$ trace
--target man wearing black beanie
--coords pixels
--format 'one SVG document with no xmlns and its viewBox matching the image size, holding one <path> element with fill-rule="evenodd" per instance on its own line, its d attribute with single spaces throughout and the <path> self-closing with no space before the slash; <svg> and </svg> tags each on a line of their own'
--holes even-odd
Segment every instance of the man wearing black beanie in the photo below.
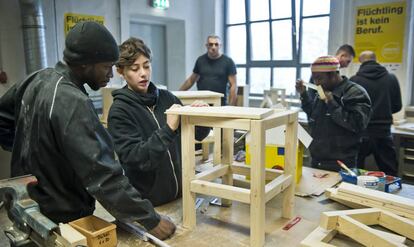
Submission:
<svg viewBox="0 0 414 247">
<path fill-rule="evenodd" d="M 64 62 L 58 62 L 54 68 L 47 68 L 29 75 L 23 82 L 15 84 L 0 100 L 0 131 L 2 138 L 0 145 L 6 149 L 12 148 L 12 177 L 30 173 L 36 176 L 38 183 L 28 187 L 30 196 L 38 202 L 42 213 L 56 223 L 67 222 L 92 214 L 95 208 L 95 198 L 116 218 L 122 221 L 137 221 L 158 238 L 165 239 L 174 233 L 175 226 L 168 217 L 158 215 L 149 201 L 142 199 L 140 194 L 129 183 L 119 163 L 115 160 L 113 143 L 109 134 L 101 124 L 90 99 L 84 87 L 85 82 L 94 90 L 104 87 L 113 76 L 112 66 L 118 59 L 118 47 L 111 33 L 103 26 L 95 22 L 80 22 L 68 34 L 65 41 Z M 3 139 L 3 132 L 8 137 Z"/>
</svg>

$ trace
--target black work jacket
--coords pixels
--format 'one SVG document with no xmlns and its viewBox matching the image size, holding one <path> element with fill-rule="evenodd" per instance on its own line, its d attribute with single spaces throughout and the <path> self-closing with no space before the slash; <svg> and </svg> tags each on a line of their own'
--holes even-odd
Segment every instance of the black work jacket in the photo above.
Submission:
<svg viewBox="0 0 414 247">
<path fill-rule="evenodd" d="M 181 196 L 182 192 L 181 165 L 181 151 L 180 128 L 173 132 L 167 124 L 165 111 L 174 104 L 181 104 L 180 100 L 167 90 L 158 89 L 151 81 L 147 94 L 141 94 L 131 90 L 126 86 L 121 89 L 113 91 L 114 100 L 109 112 L 108 121 L 108 129 L 114 140 L 116 151 L 120 161 L 126 172 L 131 182 L 143 196 L 143 198 L 147 198 L 155 205 L 161 205 L 171 201 Z M 201 140 L 208 135 L 210 129 L 206 128 L 196 127 L 196 139 Z"/>
<path fill-rule="evenodd" d="M 130 185 L 127 178 L 123 174 L 122 168 L 114 158 L 113 144 L 110 136 L 100 122 L 92 103 L 83 87 L 78 87 L 74 82 L 76 80 L 68 66 L 60 62 L 53 68 L 48 68 L 38 72 L 13 88 L 2 99 L 1 103 L 7 105 L 15 103 L 16 125 L 14 144 L 12 152 L 12 164 L 14 175 L 19 175 L 31 173 L 37 177 L 39 183 L 29 187 L 29 195 L 38 202 L 42 213 L 55 222 L 68 222 L 93 213 L 95 206 L 95 198 L 117 219 L 129 221 L 137 220 L 148 229 L 153 229 L 161 220 L 149 201 L 141 199 L 139 192 Z"/>
<path fill-rule="evenodd" d="M 327 104 L 317 96 L 312 101 L 306 90 L 301 96 L 302 108 L 306 113 L 308 117 L 310 132 L 313 140 L 309 148 L 311 153 L 312 158 L 322 162 L 331 163 L 336 163 L 336 160 L 355 160 L 358 152 L 359 144 L 362 131 L 366 128 L 370 117 L 371 104 L 370 99 L 366 91 L 360 86 L 350 81 L 345 76 L 342 81 L 332 92 L 334 99 Z"/>
</svg>

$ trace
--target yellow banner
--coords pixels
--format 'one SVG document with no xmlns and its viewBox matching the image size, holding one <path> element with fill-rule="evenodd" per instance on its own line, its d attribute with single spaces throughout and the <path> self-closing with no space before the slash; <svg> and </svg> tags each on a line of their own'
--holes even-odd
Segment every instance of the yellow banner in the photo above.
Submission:
<svg viewBox="0 0 414 247">
<path fill-rule="evenodd" d="M 94 21 L 104 25 L 104 16 L 87 15 L 71 13 L 65 13 L 64 16 L 64 25 L 65 37 L 69 31 L 70 30 L 74 27 L 73 26 L 79 22 L 86 21 Z"/>
<path fill-rule="evenodd" d="M 356 13 L 355 40 L 355 50 L 357 54 L 355 60 L 356 61 L 361 51 L 370 50 L 376 53 L 378 61 L 384 63 L 401 63 L 402 61 L 403 50 L 406 13 L 406 2 L 397 2 L 395 3 L 388 3 L 373 5 L 361 6 L 357 8 Z"/>
</svg>

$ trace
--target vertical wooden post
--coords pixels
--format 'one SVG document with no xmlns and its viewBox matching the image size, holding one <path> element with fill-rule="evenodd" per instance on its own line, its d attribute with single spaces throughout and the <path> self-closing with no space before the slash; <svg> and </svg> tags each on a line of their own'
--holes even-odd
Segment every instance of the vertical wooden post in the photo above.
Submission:
<svg viewBox="0 0 414 247">
<path fill-rule="evenodd" d="M 196 225 L 196 212 L 195 205 L 196 197 L 195 193 L 191 192 L 190 188 L 191 182 L 195 177 L 195 127 L 189 123 L 189 116 L 181 116 L 181 131 L 182 155 L 182 181 L 183 197 L 182 201 L 183 207 L 183 226 L 186 228 L 193 229 Z"/>
<path fill-rule="evenodd" d="M 221 164 L 221 128 L 213 128 L 214 138 L 213 157 L 213 165 Z M 220 106 L 221 106 L 221 98 L 216 98 L 214 101 L 213 106 L 217 107 Z"/>
<path fill-rule="evenodd" d="M 234 144 L 234 130 L 232 129 L 223 129 L 223 153 L 222 164 L 228 165 L 231 166 L 233 162 Z M 233 185 L 233 173 L 230 168 L 229 171 L 226 175 L 222 176 L 222 183 L 228 185 Z M 233 203 L 230 200 L 222 199 L 222 205 L 229 206 Z"/>
<path fill-rule="evenodd" d="M 265 241 L 265 131 L 261 121 L 252 120 L 251 123 L 251 169 L 250 176 L 251 174 L 250 209 L 250 246 L 263 246 Z"/>
<path fill-rule="evenodd" d="M 287 175 L 291 175 L 292 177 L 291 183 L 289 187 L 284 190 L 283 196 L 282 213 L 282 217 L 287 218 L 292 218 L 294 214 L 294 199 L 295 189 L 296 181 L 295 183 L 296 167 L 296 160 L 298 140 L 297 137 L 297 129 L 298 121 L 297 123 L 298 112 L 292 113 L 289 117 L 289 121 L 286 126 L 285 145 L 285 158 L 284 173 Z"/>
</svg>

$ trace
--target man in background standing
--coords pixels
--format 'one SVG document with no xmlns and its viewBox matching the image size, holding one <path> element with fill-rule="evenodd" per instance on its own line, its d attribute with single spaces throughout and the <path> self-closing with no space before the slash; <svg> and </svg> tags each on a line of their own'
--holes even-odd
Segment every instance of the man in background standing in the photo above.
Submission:
<svg viewBox="0 0 414 247">
<path fill-rule="evenodd" d="M 337 49 L 335 56 L 339 62 L 340 68 L 347 68 L 352 61 L 355 56 L 355 52 L 353 47 L 351 45 L 345 44 L 344 44 Z M 311 89 L 308 93 L 312 99 L 315 97 L 316 91 L 312 90 Z M 314 84 L 314 80 L 312 76 L 311 76 L 309 80 L 309 82 Z"/>
<path fill-rule="evenodd" d="M 398 163 L 395 148 L 392 137 L 390 128 L 393 121 L 392 114 L 401 110 L 402 106 L 402 102 L 400 88 L 398 80 L 395 75 L 388 72 L 386 68 L 377 62 L 375 53 L 371 51 L 363 51 L 359 57 L 361 65 L 356 75 L 349 79 L 355 82 L 365 88 L 371 98 L 372 106 L 372 115 L 367 128 L 363 135 L 362 142 L 358 156 L 358 168 L 364 168 L 365 159 L 368 155 L 373 154 L 377 165 L 379 169 L 389 175 L 397 176 L 398 170 Z"/>
<path fill-rule="evenodd" d="M 227 103 L 231 105 L 236 105 L 237 97 L 237 86 L 236 67 L 232 59 L 225 55 L 220 53 L 221 44 L 219 36 L 213 35 L 208 36 L 206 45 L 207 53 L 200 56 L 197 60 L 192 73 L 186 80 L 180 88 L 179 90 L 189 90 L 197 81 L 197 90 L 209 90 L 224 94 L 222 101 L 222 105 L 227 105 Z M 228 90 L 229 92 L 229 103 L 227 100 Z"/>
</svg>

